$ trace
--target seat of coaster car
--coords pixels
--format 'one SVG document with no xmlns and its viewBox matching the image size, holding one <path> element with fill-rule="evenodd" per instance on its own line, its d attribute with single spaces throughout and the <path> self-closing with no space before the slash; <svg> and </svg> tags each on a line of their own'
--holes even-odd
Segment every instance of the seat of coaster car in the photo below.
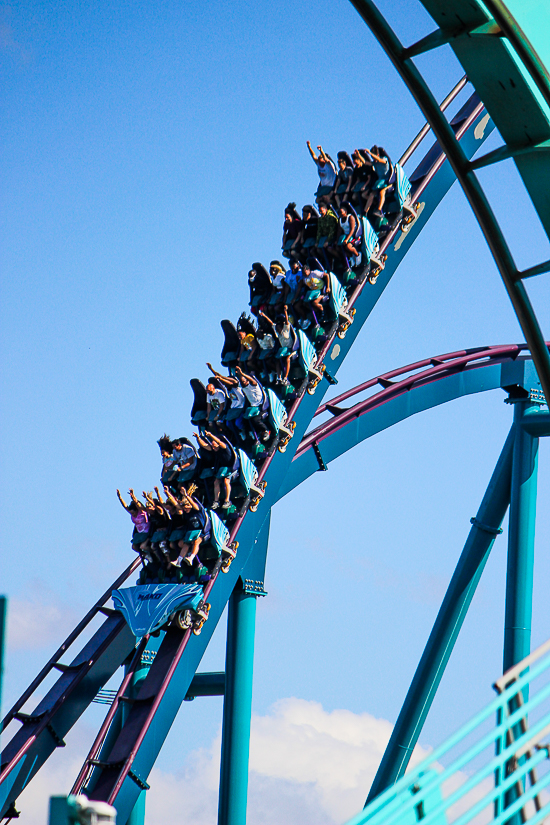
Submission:
<svg viewBox="0 0 550 825">
<path fill-rule="evenodd" d="M 221 354 L 221 361 L 222 365 L 231 367 L 235 365 L 238 359 L 240 348 L 240 341 L 237 330 L 230 320 L 225 319 L 221 321 L 221 326 L 224 333 L 224 343 Z"/>
<path fill-rule="evenodd" d="M 271 277 L 269 273 L 261 262 L 254 262 L 251 268 L 256 274 L 253 282 L 249 280 L 250 294 L 250 306 L 256 306 L 263 298 L 268 297 L 271 293 L 273 286 Z"/>
<path fill-rule="evenodd" d="M 194 378 L 190 380 L 190 385 L 193 391 L 194 399 L 191 411 L 191 423 L 198 425 L 205 421 L 206 417 L 207 404 L 206 397 L 206 389 L 204 385 L 199 379 Z"/>
</svg>

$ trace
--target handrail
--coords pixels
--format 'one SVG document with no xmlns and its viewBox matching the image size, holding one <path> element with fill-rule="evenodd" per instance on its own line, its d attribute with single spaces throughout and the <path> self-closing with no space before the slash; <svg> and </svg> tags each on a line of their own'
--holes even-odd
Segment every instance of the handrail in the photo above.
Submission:
<svg viewBox="0 0 550 825">
<path fill-rule="evenodd" d="M 347 824 L 362 825 L 367 822 L 395 825 L 402 821 L 409 821 L 413 810 L 421 803 L 425 825 L 440 821 L 446 810 L 463 798 L 463 806 L 468 794 L 499 769 L 505 768 L 502 782 L 476 798 L 468 809 L 455 821 L 453 825 L 464 825 L 491 803 L 528 775 L 533 783 L 511 805 L 503 809 L 493 821 L 499 823 L 508 821 L 515 812 L 523 809 L 527 801 L 534 800 L 550 780 L 550 771 L 541 780 L 535 780 L 534 768 L 549 757 L 549 745 L 539 743 L 548 732 L 550 721 L 550 682 L 548 681 L 525 702 L 511 712 L 516 698 L 531 684 L 543 675 L 550 676 L 550 639 L 497 681 L 507 685 L 498 696 L 412 770 L 384 791 Z M 529 729 L 526 725 L 517 739 L 512 736 L 503 750 L 489 758 L 482 767 L 472 773 L 466 767 L 498 739 L 506 740 L 506 735 L 542 706 L 546 702 L 544 713 Z M 466 773 L 466 781 L 453 791 L 444 799 L 434 792 L 459 772 Z M 477 731 L 481 736 L 438 772 L 429 770 L 431 765 L 440 765 L 446 754 L 472 739 Z M 547 812 L 550 801 L 546 801 L 528 822 L 535 822 L 541 819 L 541 811 Z M 482 726 L 490 718 L 500 719 L 492 730 L 486 731 Z"/>
</svg>

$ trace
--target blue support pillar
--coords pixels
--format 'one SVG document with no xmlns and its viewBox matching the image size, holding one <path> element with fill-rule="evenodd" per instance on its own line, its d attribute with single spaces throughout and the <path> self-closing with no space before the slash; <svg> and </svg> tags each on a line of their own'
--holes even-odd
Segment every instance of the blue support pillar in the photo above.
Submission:
<svg viewBox="0 0 550 825">
<path fill-rule="evenodd" d="M 138 694 L 141 687 L 142 683 L 148 674 L 154 657 L 145 655 L 144 656 L 135 671 L 128 688 L 127 694 L 130 699 L 134 699 Z M 145 821 L 146 789 L 142 789 L 139 795 L 127 821 L 125 825 L 144 825 Z M 122 710 L 120 718 L 120 726 L 123 726 L 130 711 L 130 705 L 125 702 L 122 705 Z M 149 640 L 153 642 L 151 646 L 155 654 L 158 647 L 156 640 Z M 128 668 L 128 663 L 125 667 L 125 674 Z"/>
<path fill-rule="evenodd" d="M 269 513 L 257 537 L 254 548 L 246 564 L 229 601 L 226 653 L 225 692 L 224 700 L 218 817 L 218 825 L 246 825 L 249 749 L 252 694 L 256 601 L 258 596 L 265 595 L 264 584 L 265 568 L 271 518 Z"/>
<path fill-rule="evenodd" d="M 250 723 L 251 714 L 256 603 L 257 596 L 240 589 L 238 584 L 229 601 L 226 658 L 226 680 L 223 718 L 218 825 L 246 825 Z"/>
<path fill-rule="evenodd" d="M 367 804 L 389 786 L 395 783 L 405 772 L 466 615 L 495 539 L 509 504 L 515 427 L 513 426 L 506 441 L 477 514 L 471 521 L 472 527 L 447 591 L 393 731 L 367 799 Z"/>
<path fill-rule="evenodd" d="M 527 656 L 530 650 L 536 507 L 538 455 L 538 438 L 525 431 L 520 422 L 523 415 L 537 406 L 527 402 L 516 402 L 514 411 L 515 435 L 513 458 L 509 523 L 503 667 L 504 672 Z"/>
<path fill-rule="evenodd" d="M 521 422 L 523 417 L 537 411 L 539 406 L 527 401 L 515 401 L 514 426 L 515 433 L 512 469 L 508 540 L 503 667 L 503 673 L 525 658 L 530 652 L 536 509 L 538 454 L 538 438 L 525 430 Z M 500 799 L 495 799 L 494 813 L 496 818 L 501 812 L 501 808 L 508 808 L 518 797 L 519 787 L 513 787 Z M 509 819 L 508 825 L 521 825 L 521 816 L 519 812 Z M 507 744 L 498 739 L 496 749 L 498 754 Z M 511 733 L 516 737 L 521 735 L 522 730 L 519 724 Z M 495 784 L 499 785 L 501 781 L 500 769 L 495 772 Z M 528 688 L 524 688 L 523 697 L 524 701 L 528 699 Z M 518 707 L 515 701 L 510 711 Z M 497 723 L 502 721 L 499 713 Z"/>
</svg>

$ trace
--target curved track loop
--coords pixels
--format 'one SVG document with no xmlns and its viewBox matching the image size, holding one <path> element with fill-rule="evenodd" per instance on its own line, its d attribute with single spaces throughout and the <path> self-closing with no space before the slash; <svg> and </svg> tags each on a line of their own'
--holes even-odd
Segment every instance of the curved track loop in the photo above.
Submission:
<svg viewBox="0 0 550 825">
<path fill-rule="evenodd" d="M 479 223 L 496 263 L 537 368 L 546 398 L 550 401 L 550 357 L 535 313 L 521 279 L 535 272 L 520 272 L 515 264 L 512 254 L 487 198 L 474 171 L 476 164 L 469 161 L 425 81 L 413 62 L 413 56 L 450 42 L 462 64 L 504 137 L 509 133 L 511 144 L 508 151 L 490 158 L 488 162 L 513 156 L 545 228 L 550 231 L 550 210 L 546 193 L 539 193 L 540 182 L 533 178 L 530 168 L 523 165 L 522 158 L 540 148 L 548 164 L 549 148 L 543 142 L 550 140 L 550 123 L 547 110 L 541 110 L 533 90 L 522 86 L 517 64 L 507 52 L 505 44 L 496 44 L 499 48 L 496 65 L 513 75 L 513 88 L 518 90 L 515 95 L 512 91 L 505 100 L 493 94 L 486 99 L 485 94 L 491 90 L 485 76 L 491 73 L 495 87 L 495 60 L 487 60 L 484 53 L 473 56 L 476 29 L 491 23 L 491 19 L 475 0 L 451 0 L 443 6 L 438 0 L 423 0 L 423 4 L 443 28 L 408 49 L 403 46 L 372 0 L 350 0 L 382 46 L 425 116 L 445 153 Z M 513 145 L 514 134 L 509 124 L 515 120 L 522 125 L 525 121 L 524 105 L 530 103 L 532 119 L 537 116 L 538 134 L 530 140 L 526 126 L 520 153 Z M 480 51 L 489 40 L 494 47 L 499 36 L 479 35 Z M 534 268 L 538 271 L 546 271 L 548 262 Z M 503 101 L 511 107 L 511 111 L 503 112 Z M 467 37 L 468 48 L 460 46 Z M 539 176 L 544 182 L 542 171 Z"/>
<path fill-rule="evenodd" d="M 416 362 L 376 377 L 340 395 L 319 407 L 317 414 L 330 413 L 334 417 L 306 433 L 300 443 L 280 493 L 280 499 L 319 470 L 361 442 L 413 415 L 467 395 L 497 389 L 520 392 L 523 386 L 526 397 L 530 390 L 540 391 L 540 385 L 531 357 L 521 356 L 522 352 L 529 353 L 525 344 L 472 348 Z M 341 407 L 341 403 L 381 384 L 383 389 L 348 408 Z M 406 377 L 396 381 L 401 374 Z"/>
<path fill-rule="evenodd" d="M 101 735 L 94 744 L 94 753 L 101 753 L 101 766 L 96 763 L 91 782 L 87 785 L 90 797 L 115 803 L 122 821 L 128 818 L 190 684 L 206 647 L 239 578 L 244 578 L 256 541 L 272 505 L 277 501 L 295 451 L 315 414 L 321 396 L 328 388 L 328 383 L 317 386 L 316 398 L 306 392 L 307 379 L 301 387 L 288 417 L 296 423 L 295 435 L 285 454 L 275 452 L 262 465 L 259 480 L 267 482 L 267 490 L 257 512 L 243 512 L 232 530 L 231 541 L 239 535 L 239 554 L 226 575 L 220 576 L 208 583 L 205 594 L 211 605 L 210 615 L 200 637 L 172 628 L 166 633 L 149 673 L 132 705 L 120 734 L 112 746 L 104 751 Z M 435 143 L 411 176 L 413 203 L 422 196 L 422 212 L 406 233 L 397 226 L 384 241 L 381 252 L 387 251 L 388 259 L 374 286 L 363 282 L 350 297 L 349 306 L 357 310 L 354 321 L 342 340 L 336 338 L 337 326 L 333 327 L 329 339 L 317 357 L 317 368 L 326 360 L 332 374 L 338 370 L 361 329 L 407 251 L 455 179 L 444 152 Z M 36 738 L 36 728 L 29 729 L 26 743 L 24 728 L 8 745 L 3 754 L 3 763 L 18 767 L 9 778 L 10 787 L 0 799 L 4 801 L 3 811 L 41 766 L 55 747 L 50 741 L 43 745 Z M 465 154 L 470 158 L 494 128 L 477 96 L 473 94 L 452 121 L 449 128 L 464 147 Z M 63 715 L 63 681 L 68 674 L 63 674 L 48 696 L 48 706 Z M 49 723 L 41 727 L 42 740 L 58 730 Z M 111 665 L 118 658 L 118 666 L 129 653 L 112 650 Z M 93 694 L 82 698 L 78 708 L 80 714 L 93 698 Z M 71 711 L 63 717 L 65 728 L 71 727 L 74 715 Z M 92 766 L 88 764 L 79 777 L 78 786 Z M 97 689 L 103 685 L 97 680 Z"/>
<path fill-rule="evenodd" d="M 295 458 L 299 457 L 315 442 L 319 442 L 350 422 L 377 407 L 415 388 L 462 372 L 466 369 L 478 369 L 492 363 L 502 363 L 508 360 L 515 360 L 522 351 L 528 350 L 527 344 L 494 346 L 461 351 L 432 358 L 388 372 L 354 388 L 321 406 L 315 415 L 336 408 L 341 402 L 379 384 L 384 388 L 374 395 L 358 403 L 348 410 L 343 410 L 332 419 L 306 434 L 296 452 Z M 397 382 L 392 380 L 400 375 L 422 370 Z"/>
</svg>

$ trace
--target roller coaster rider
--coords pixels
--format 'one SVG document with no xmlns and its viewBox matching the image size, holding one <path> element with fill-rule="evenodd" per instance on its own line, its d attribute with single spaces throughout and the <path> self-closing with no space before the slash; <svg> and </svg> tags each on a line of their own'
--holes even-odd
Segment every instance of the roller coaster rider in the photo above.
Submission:
<svg viewBox="0 0 550 825">
<path fill-rule="evenodd" d="M 339 224 L 337 216 L 331 207 L 325 204 L 320 204 L 320 215 L 318 223 L 315 248 L 316 256 L 323 262 L 327 269 L 330 269 L 330 254 L 329 250 L 337 237 L 339 229 Z"/>
<path fill-rule="evenodd" d="M 206 386 L 207 396 L 206 394 L 207 406 L 207 423 L 215 423 L 221 420 L 227 405 L 227 397 L 225 393 L 211 381 Z"/>
<path fill-rule="evenodd" d="M 302 221 L 300 216 L 296 209 L 296 203 L 292 202 L 287 205 L 285 212 L 285 220 L 283 225 L 282 252 L 283 256 L 290 258 L 297 257 L 297 249 L 298 241 L 302 228 Z"/>
<path fill-rule="evenodd" d="M 307 146 L 311 156 L 317 167 L 319 178 L 319 185 L 316 194 L 316 201 L 319 205 L 323 203 L 329 204 L 331 194 L 336 177 L 337 171 L 333 161 L 324 151 L 320 145 L 318 147 L 319 155 L 314 152 L 309 141 L 307 141 Z"/>
<path fill-rule="evenodd" d="M 145 505 L 135 497 L 134 490 L 130 487 L 129 494 L 132 500 L 128 505 L 123 498 L 118 488 L 117 491 L 117 496 L 122 506 L 130 515 L 134 528 L 131 540 L 132 549 L 142 555 L 147 552 L 150 537 L 155 524 L 154 513 L 155 515 L 155 506 L 146 501 Z"/>
<path fill-rule="evenodd" d="M 351 186 L 353 173 L 353 163 L 348 153 L 340 150 L 337 155 L 338 161 L 338 174 L 333 185 L 331 199 L 339 208 L 341 201 L 347 199 Z"/>
<path fill-rule="evenodd" d="M 331 250 L 334 257 L 339 257 L 345 265 L 350 261 L 352 267 L 360 262 L 361 254 L 358 248 L 361 240 L 360 231 L 360 225 L 354 212 L 348 203 L 342 202 L 339 208 L 339 214 L 340 236 Z"/>
<path fill-rule="evenodd" d="M 182 560 L 192 567 L 197 558 L 201 543 L 209 539 L 211 532 L 211 522 L 207 512 L 200 502 L 186 491 L 183 485 L 180 489 L 181 498 L 177 500 L 166 488 L 166 495 L 176 514 L 181 517 L 181 521 L 170 535 L 170 548 L 180 550 L 177 558 L 169 563 L 175 567 L 181 567 Z"/>
<path fill-rule="evenodd" d="M 240 433 L 244 428 L 244 411 L 246 403 L 246 398 L 237 378 L 229 376 L 224 376 L 216 371 L 208 361 L 207 366 L 212 373 L 216 380 L 227 388 L 229 399 L 229 407 L 225 412 L 223 419 L 224 424 L 232 433 L 238 437 Z"/>
<path fill-rule="evenodd" d="M 269 306 L 273 311 L 278 312 L 286 301 L 288 290 L 285 279 L 285 269 L 281 262 L 277 260 L 273 260 L 270 264 L 270 274 L 272 281 L 273 290 L 269 300 Z M 297 257 L 291 257 L 291 260 L 298 260 Z"/>
<path fill-rule="evenodd" d="M 175 439 L 172 443 L 172 456 L 175 462 L 174 469 L 175 480 L 178 486 L 194 479 L 197 470 L 198 458 L 197 452 L 191 441 L 186 438 L 182 437 Z"/>
<path fill-rule="evenodd" d="M 284 314 L 277 316 L 275 323 L 262 311 L 259 313 L 265 320 L 272 329 L 274 334 L 279 342 L 280 347 L 275 354 L 277 366 L 277 371 L 280 382 L 285 385 L 289 384 L 288 378 L 290 371 L 291 361 L 295 359 L 298 354 L 299 344 L 297 336 L 289 321 L 287 304 L 283 308 Z"/>
<path fill-rule="evenodd" d="M 201 435 L 195 434 L 198 442 L 203 449 L 214 454 L 215 459 L 214 466 L 214 497 L 210 508 L 215 511 L 220 505 L 221 487 L 223 483 L 225 497 L 221 505 L 222 509 L 227 509 L 231 507 L 231 484 L 238 476 L 240 463 L 238 455 L 228 439 L 217 436 L 205 430 Z"/>
<path fill-rule="evenodd" d="M 389 157 L 383 148 L 375 145 L 369 150 L 364 150 L 371 159 L 377 178 L 373 186 L 373 190 L 379 194 L 377 208 L 372 214 L 379 218 L 383 218 L 383 208 L 387 192 L 391 185 L 394 172 L 394 168 Z"/>
<path fill-rule="evenodd" d="M 268 441 L 270 436 L 270 431 L 263 419 L 264 408 L 268 407 L 268 403 L 265 391 L 259 381 L 251 375 L 244 373 L 238 365 L 236 368 L 236 376 L 239 381 L 243 392 L 249 404 L 248 408 L 245 412 L 246 417 L 256 432 L 259 432 L 261 441 Z"/>
<path fill-rule="evenodd" d="M 312 270 L 309 264 L 304 264 L 302 271 L 304 279 L 304 285 L 308 288 L 304 296 L 304 304 L 310 304 L 313 311 L 320 315 L 323 311 L 323 304 L 330 292 L 330 279 L 328 273 L 317 269 Z"/>
</svg>

